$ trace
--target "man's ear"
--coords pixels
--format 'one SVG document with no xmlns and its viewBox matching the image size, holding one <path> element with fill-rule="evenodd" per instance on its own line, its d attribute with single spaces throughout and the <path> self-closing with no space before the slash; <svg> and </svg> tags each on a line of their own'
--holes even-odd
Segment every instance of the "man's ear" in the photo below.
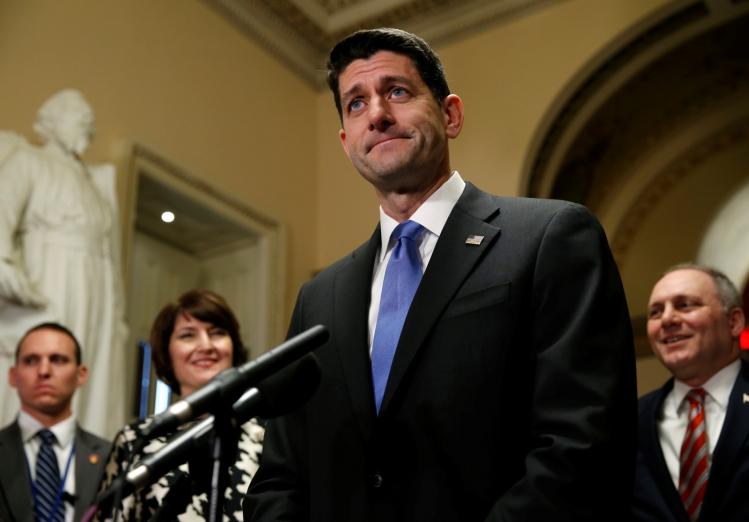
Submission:
<svg viewBox="0 0 749 522">
<path fill-rule="evenodd" d="M 342 128 L 340 129 L 339 130 L 339 139 L 346 155 L 349 157 L 348 146 L 346 139 L 346 134 L 345 130 Z"/>
<path fill-rule="evenodd" d="M 463 103 L 459 96 L 450 93 L 443 101 L 443 110 L 445 117 L 446 133 L 449 138 L 456 138 L 460 133 L 463 125 L 464 117 L 464 110 Z"/>
<path fill-rule="evenodd" d="M 732 336 L 738 338 L 740 335 L 746 324 L 745 321 L 745 316 L 741 308 L 736 307 L 729 311 L 728 318 Z"/>
<path fill-rule="evenodd" d="M 82 386 L 87 382 L 88 378 L 88 370 L 87 366 L 81 364 L 78 368 L 77 373 L 78 371 L 77 380 L 77 385 L 78 387 Z"/>
<path fill-rule="evenodd" d="M 17 367 L 13 366 L 9 368 L 8 377 L 8 382 L 10 386 L 10 387 L 15 388 L 17 387 L 17 383 L 16 368 Z"/>
</svg>

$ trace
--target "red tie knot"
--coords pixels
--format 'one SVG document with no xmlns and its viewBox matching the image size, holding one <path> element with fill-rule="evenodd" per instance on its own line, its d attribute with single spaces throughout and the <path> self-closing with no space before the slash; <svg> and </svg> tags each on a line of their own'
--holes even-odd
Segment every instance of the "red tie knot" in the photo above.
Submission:
<svg viewBox="0 0 749 522">
<path fill-rule="evenodd" d="M 691 408 L 694 408 L 698 406 L 704 406 L 705 392 L 704 388 L 693 388 L 686 394 L 686 399 L 689 403 Z"/>
</svg>

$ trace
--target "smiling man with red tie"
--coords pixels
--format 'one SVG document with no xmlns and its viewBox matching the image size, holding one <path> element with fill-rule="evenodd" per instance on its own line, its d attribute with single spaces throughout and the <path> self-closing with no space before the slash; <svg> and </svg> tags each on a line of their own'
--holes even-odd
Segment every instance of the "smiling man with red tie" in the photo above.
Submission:
<svg viewBox="0 0 749 522">
<path fill-rule="evenodd" d="M 749 456 L 746 445 L 749 441 L 749 367 L 739 359 L 739 337 L 745 323 L 740 297 L 733 283 L 722 273 L 709 267 L 693 264 L 683 264 L 669 269 L 655 284 L 649 300 L 647 333 L 655 355 L 673 376 L 663 387 L 640 399 L 639 448 L 634 500 L 634 519 L 639 522 L 736 522 L 749 520 Z"/>
</svg>

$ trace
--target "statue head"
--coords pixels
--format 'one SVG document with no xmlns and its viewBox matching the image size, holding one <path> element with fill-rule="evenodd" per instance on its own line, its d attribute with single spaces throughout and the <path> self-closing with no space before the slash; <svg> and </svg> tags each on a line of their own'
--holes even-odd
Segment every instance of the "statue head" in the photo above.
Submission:
<svg viewBox="0 0 749 522">
<path fill-rule="evenodd" d="M 79 156 L 87 149 L 94 135 L 94 114 L 90 105 L 79 91 L 72 89 L 66 89 L 56 93 L 46 100 L 39 110 L 35 124 L 34 129 L 45 143 L 52 141 L 60 146 L 65 150 Z"/>
</svg>

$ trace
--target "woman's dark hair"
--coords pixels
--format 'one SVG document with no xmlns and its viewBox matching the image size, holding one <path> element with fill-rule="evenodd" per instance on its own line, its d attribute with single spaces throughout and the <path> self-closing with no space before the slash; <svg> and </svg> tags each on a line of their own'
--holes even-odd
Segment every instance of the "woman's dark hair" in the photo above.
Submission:
<svg viewBox="0 0 749 522">
<path fill-rule="evenodd" d="M 247 353 L 241 340 L 238 321 L 223 297 L 211 291 L 203 289 L 195 289 L 182 294 L 175 302 L 165 305 L 155 319 L 151 329 L 150 340 L 152 351 L 152 358 L 156 373 L 160 379 L 167 383 L 175 393 L 180 393 L 180 386 L 176 380 L 169 350 L 169 344 L 177 317 L 184 315 L 188 315 L 226 330 L 232 341 L 232 366 L 238 366 L 247 361 Z"/>
</svg>

